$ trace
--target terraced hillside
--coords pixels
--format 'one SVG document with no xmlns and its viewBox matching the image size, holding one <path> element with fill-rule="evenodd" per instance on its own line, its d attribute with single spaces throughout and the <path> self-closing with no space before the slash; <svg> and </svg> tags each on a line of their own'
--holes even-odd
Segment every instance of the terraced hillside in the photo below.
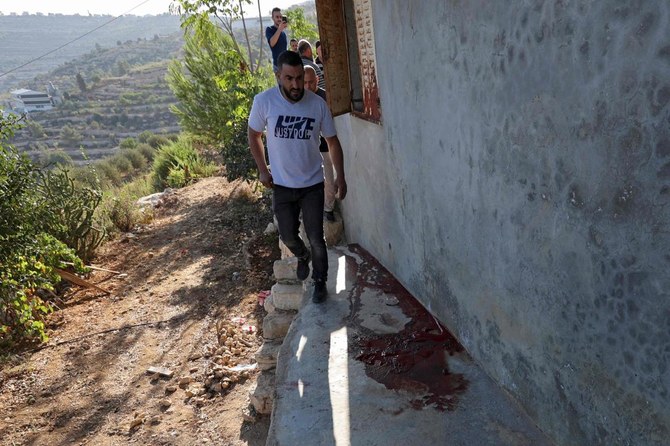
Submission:
<svg viewBox="0 0 670 446">
<path fill-rule="evenodd" d="M 61 66 L 48 75 L 39 77 L 29 84 L 30 88 L 45 91 L 45 85 L 52 82 L 61 92 L 65 102 L 53 110 L 29 114 L 28 125 L 16 135 L 12 143 L 35 159 L 46 158 L 54 151 L 65 151 L 75 162 L 83 160 L 82 147 L 89 158 L 98 159 L 113 153 L 124 138 L 136 136 L 145 130 L 158 134 L 179 132 L 177 119 L 168 108 L 177 101 L 165 81 L 169 60 L 179 56 L 182 43 L 181 32 L 166 38 L 136 42 L 107 50 L 95 51 Z M 77 83 L 78 72 L 84 84 Z"/>
</svg>

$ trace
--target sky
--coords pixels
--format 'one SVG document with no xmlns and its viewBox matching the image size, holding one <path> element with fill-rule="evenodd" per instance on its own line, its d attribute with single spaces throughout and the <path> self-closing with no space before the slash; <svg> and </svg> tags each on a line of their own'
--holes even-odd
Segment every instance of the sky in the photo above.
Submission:
<svg viewBox="0 0 670 446">
<path fill-rule="evenodd" d="M 30 13 L 42 12 L 46 14 L 51 13 L 73 14 L 77 13 L 81 15 L 96 14 L 108 14 L 116 16 L 127 13 L 136 15 L 157 14 L 168 12 L 172 0 L 0 0 L 0 11 L 6 15 L 13 12 L 20 14 L 26 11 Z M 273 7 L 285 8 L 302 2 L 304 0 L 261 0 L 261 10 L 264 15 L 269 15 Z M 244 8 L 250 18 L 258 15 L 258 8 L 255 0 L 252 5 Z"/>
</svg>

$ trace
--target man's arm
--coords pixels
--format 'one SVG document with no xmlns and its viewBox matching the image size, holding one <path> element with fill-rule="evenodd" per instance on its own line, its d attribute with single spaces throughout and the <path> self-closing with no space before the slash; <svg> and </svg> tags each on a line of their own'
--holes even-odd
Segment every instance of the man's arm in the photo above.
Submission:
<svg viewBox="0 0 670 446">
<path fill-rule="evenodd" d="M 286 23 L 282 22 L 277 28 L 277 30 L 269 40 L 269 44 L 271 48 L 275 48 L 274 47 L 277 43 L 282 32 L 286 29 L 287 25 Z"/>
<path fill-rule="evenodd" d="M 335 183 L 335 193 L 340 200 L 344 199 L 347 193 L 347 185 L 345 177 L 344 168 L 343 152 L 339 140 L 337 136 L 325 138 L 327 143 L 333 166 L 336 174 Z"/>
<path fill-rule="evenodd" d="M 259 171 L 259 180 L 266 188 L 273 188 L 273 180 L 266 163 L 265 157 L 264 146 L 262 140 L 262 133 L 254 130 L 250 127 L 248 127 L 248 141 L 251 153 Z"/>
</svg>

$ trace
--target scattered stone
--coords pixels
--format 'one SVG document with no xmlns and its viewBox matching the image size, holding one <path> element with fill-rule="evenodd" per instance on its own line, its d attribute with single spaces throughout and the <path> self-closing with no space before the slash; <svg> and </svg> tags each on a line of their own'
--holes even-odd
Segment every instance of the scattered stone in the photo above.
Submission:
<svg viewBox="0 0 670 446">
<path fill-rule="evenodd" d="M 159 424 L 161 422 L 161 418 L 160 415 L 153 415 L 150 420 L 150 424 L 155 425 Z"/>
<path fill-rule="evenodd" d="M 166 398 L 159 400 L 159 404 L 161 408 L 167 408 L 171 406 L 172 404 L 171 400 Z"/>
<path fill-rule="evenodd" d="M 248 407 L 243 409 L 242 411 L 242 415 L 243 419 L 245 422 L 254 423 L 257 421 L 258 415 L 253 405 L 249 405 Z"/>
<path fill-rule="evenodd" d="M 185 376 L 185 377 L 180 378 L 178 386 L 185 389 L 193 380 L 193 378 L 189 376 Z"/>
<path fill-rule="evenodd" d="M 398 299 L 394 296 L 387 296 L 385 300 L 385 304 L 389 306 L 395 306 L 399 304 L 399 303 Z"/>
<path fill-rule="evenodd" d="M 174 373 L 170 369 L 163 367 L 151 366 L 147 371 L 147 373 L 156 374 L 169 378 L 173 378 L 172 377 Z"/>
<path fill-rule="evenodd" d="M 172 393 L 176 391 L 177 390 L 177 386 L 172 384 L 173 385 L 168 385 L 165 390 L 166 390 L 166 392 Z"/>
<path fill-rule="evenodd" d="M 190 361 L 194 361 L 198 359 L 202 358 L 202 354 L 198 353 L 194 353 L 190 355 L 189 358 Z"/>
<path fill-rule="evenodd" d="M 189 369 L 190 373 L 194 373 L 198 372 L 199 368 L 197 367 L 193 367 Z"/>
<path fill-rule="evenodd" d="M 263 233 L 266 235 L 276 233 L 277 231 L 277 229 L 274 223 L 270 222 L 267 226 Z"/>
</svg>

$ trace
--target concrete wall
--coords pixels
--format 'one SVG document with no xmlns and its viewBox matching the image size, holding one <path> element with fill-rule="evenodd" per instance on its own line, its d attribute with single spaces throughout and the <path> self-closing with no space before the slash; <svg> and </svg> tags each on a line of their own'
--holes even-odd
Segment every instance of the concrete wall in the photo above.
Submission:
<svg viewBox="0 0 670 446">
<path fill-rule="evenodd" d="M 382 127 L 347 115 L 336 120 L 345 146 L 350 194 L 343 204 L 349 241 L 360 243 L 388 267 L 426 306 L 452 329 L 469 351 L 501 385 L 513 393 L 542 428 L 561 445 L 661 445 L 670 439 L 670 224 L 670 4 L 667 0 L 593 1 L 378 0 L 373 5 L 378 78 L 382 109 Z"/>
</svg>

